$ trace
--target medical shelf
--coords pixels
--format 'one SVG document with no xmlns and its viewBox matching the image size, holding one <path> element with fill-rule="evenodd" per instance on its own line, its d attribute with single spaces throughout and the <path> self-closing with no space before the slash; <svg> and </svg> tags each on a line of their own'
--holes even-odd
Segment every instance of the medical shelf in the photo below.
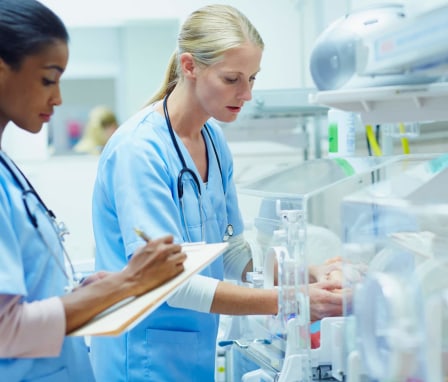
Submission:
<svg viewBox="0 0 448 382">
<path fill-rule="evenodd" d="M 420 122 L 439 121 L 448 120 L 448 82 L 435 82 L 427 84 L 376 87 L 323 91 L 309 94 L 309 99 L 310 103 L 322 105 L 348 111 L 360 113 L 362 119 L 365 124 L 392 123 L 420 121 Z"/>
</svg>

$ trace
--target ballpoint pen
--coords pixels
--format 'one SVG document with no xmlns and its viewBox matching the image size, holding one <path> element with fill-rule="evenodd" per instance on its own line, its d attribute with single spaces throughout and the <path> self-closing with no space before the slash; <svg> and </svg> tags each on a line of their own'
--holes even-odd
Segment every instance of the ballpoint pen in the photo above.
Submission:
<svg viewBox="0 0 448 382">
<path fill-rule="evenodd" d="M 137 235 L 141 238 L 147 242 L 151 242 L 151 238 L 143 231 L 138 228 L 134 227 L 134 230 Z M 206 242 L 204 241 L 201 241 L 197 242 L 188 242 L 182 243 L 183 248 L 184 247 L 187 247 L 201 245 L 206 244 Z"/>
<path fill-rule="evenodd" d="M 138 228 L 134 227 L 134 230 L 137 235 L 141 238 L 147 242 L 150 242 L 151 240 L 151 238 L 144 232 Z"/>
</svg>

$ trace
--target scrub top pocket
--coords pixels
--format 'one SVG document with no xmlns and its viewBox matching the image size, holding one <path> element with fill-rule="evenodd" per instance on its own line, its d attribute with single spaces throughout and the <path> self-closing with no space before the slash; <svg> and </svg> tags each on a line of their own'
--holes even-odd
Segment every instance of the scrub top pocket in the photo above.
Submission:
<svg viewBox="0 0 448 382">
<path fill-rule="evenodd" d="M 148 361 L 146 365 L 145 376 L 148 376 L 148 381 L 155 382 L 162 382 L 194 381 L 199 377 L 194 366 L 198 364 L 199 344 L 199 334 L 196 332 L 187 332 L 151 329 L 147 329 L 146 341 Z"/>
<path fill-rule="evenodd" d="M 30 379 L 26 379 L 21 382 L 68 382 L 70 381 L 68 372 L 67 368 L 64 367 L 51 374 Z"/>
</svg>

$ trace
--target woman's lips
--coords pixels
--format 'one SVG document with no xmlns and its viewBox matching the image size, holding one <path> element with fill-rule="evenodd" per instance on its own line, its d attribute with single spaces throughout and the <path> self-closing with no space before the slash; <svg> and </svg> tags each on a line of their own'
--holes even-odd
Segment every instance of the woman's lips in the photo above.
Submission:
<svg viewBox="0 0 448 382">
<path fill-rule="evenodd" d="M 39 115 L 41 119 L 45 122 L 49 122 L 50 119 L 52 114 L 48 114 L 42 113 Z"/>
<path fill-rule="evenodd" d="M 241 111 L 241 107 L 230 106 L 226 107 L 232 112 L 235 113 L 239 113 Z"/>
</svg>

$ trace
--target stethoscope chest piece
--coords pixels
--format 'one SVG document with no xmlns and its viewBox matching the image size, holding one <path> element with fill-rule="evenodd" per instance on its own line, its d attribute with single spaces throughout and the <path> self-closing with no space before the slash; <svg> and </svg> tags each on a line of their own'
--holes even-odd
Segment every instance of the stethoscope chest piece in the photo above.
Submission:
<svg viewBox="0 0 448 382">
<path fill-rule="evenodd" d="M 233 226 L 232 224 L 228 224 L 226 228 L 225 235 L 224 233 L 223 241 L 227 241 L 233 236 L 234 232 Z"/>
</svg>

